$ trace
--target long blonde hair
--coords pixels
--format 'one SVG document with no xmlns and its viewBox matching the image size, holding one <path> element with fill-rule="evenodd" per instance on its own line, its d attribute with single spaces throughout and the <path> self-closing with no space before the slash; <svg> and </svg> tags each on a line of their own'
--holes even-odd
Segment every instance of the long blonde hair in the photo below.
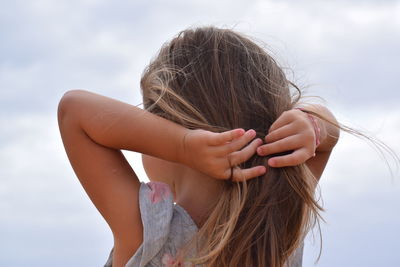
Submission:
<svg viewBox="0 0 400 267">
<path fill-rule="evenodd" d="M 259 138 L 263 138 L 272 124 L 284 111 L 292 109 L 300 99 L 301 93 L 297 86 L 287 80 L 284 73 L 273 58 L 251 40 L 231 30 L 211 27 L 187 29 L 162 47 L 160 51 L 143 73 L 141 84 L 144 105 L 146 110 L 191 129 L 203 129 L 219 132 L 234 128 L 255 129 Z M 280 168 L 270 168 L 266 174 L 244 183 L 224 183 L 224 189 L 214 209 L 205 218 L 196 236 L 196 254 L 192 262 L 209 266 L 259 266 L 282 267 L 302 241 L 309 229 L 319 222 L 321 208 L 314 197 L 317 181 L 305 164 L 296 166 Z M 241 166 L 245 168 L 256 165 L 265 164 L 268 158 L 255 155 Z"/>
</svg>

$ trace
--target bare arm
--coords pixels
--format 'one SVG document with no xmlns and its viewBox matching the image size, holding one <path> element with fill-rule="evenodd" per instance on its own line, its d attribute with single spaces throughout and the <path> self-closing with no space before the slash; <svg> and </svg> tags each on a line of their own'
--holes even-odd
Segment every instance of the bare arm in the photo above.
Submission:
<svg viewBox="0 0 400 267">
<path fill-rule="evenodd" d="M 320 129 L 320 144 L 316 148 L 316 135 L 313 124 L 307 114 L 299 110 L 295 109 L 284 112 L 271 126 L 265 140 L 267 144 L 259 147 L 257 153 L 262 156 L 289 151 L 294 151 L 287 155 L 270 158 L 268 164 L 272 167 L 294 166 L 305 162 L 313 173 L 316 178 L 319 179 L 326 165 L 332 150 L 336 144 L 339 137 L 339 128 L 315 116 L 314 117 Z M 334 123 L 337 123 L 336 119 L 328 109 L 320 105 L 308 105 L 303 109 L 317 113 Z"/>
<path fill-rule="evenodd" d="M 75 172 L 86 192 L 96 207 L 105 219 L 113 232 L 114 240 L 114 253 L 113 262 L 114 266 L 122 266 L 134 253 L 142 242 L 142 235 L 143 231 L 138 204 L 138 193 L 140 184 L 136 175 L 118 148 L 127 148 L 127 144 L 122 144 L 122 137 L 129 133 L 120 128 L 116 120 L 118 112 L 125 114 L 128 109 L 126 105 L 120 105 L 115 101 L 85 91 L 75 90 L 66 93 L 60 101 L 58 111 L 59 128 L 67 155 Z M 138 126 L 134 120 L 130 124 L 131 130 Z M 128 138 L 135 142 L 136 138 Z"/>
<path fill-rule="evenodd" d="M 316 178 L 319 179 L 323 172 L 333 149 L 337 143 L 340 136 L 340 129 L 337 127 L 315 116 L 314 116 L 321 130 L 320 143 L 315 152 L 317 156 L 309 158 L 306 162 L 307 165 L 313 173 Z M 320 105 L 310 105 L 305 108 L 314 112 L 323 116 L 323 117 L 336 124 L 338 123 L 336 119 L 332 113 L 325 107 Z"/>
<path fill-rule="evenodd" d="M 106 97 L 83 90 L 73 90 L 66 93 L 60 101 L 58 109 L 58 118 L 60 131 L 66 152 L 73 168 L 83 187 L 94 204 L 110 226 L 114 237 L 114 266 L 123 266 L 135 252 L 142 242 L 143 231 L 138 202 L 139 180 L 119 149 L 136 151 L 167 160 L 186 164 L 190 167 L 204 172 L 212 176 L 223 179 L 228 178 L 230 171 L 229 161 L 239 164 L 252 156 L 261 140 L 254 140 L 241 151 L 237 151 L 254 138 L 256 132 L 238 129 L 221 133 L 215 133 L 199 130 L 190 130 L 131 105 Z M 259 167 L 243 170 L 243 174 L 247 177 L 257 176 L 265 172 L 265 167 Z"/>
</svg>

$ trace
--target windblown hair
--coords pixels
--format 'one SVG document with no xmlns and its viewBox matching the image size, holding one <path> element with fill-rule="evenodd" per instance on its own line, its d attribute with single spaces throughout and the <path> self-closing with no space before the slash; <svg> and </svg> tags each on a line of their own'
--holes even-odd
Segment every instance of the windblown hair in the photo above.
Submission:
<svg viewBox="0 0 400 267">
<path fill-rule="evenodd" d="M 141 82 L 144 106 L 148 111 L 191 129 L 203 129 L 216 132 L 237 128 L 252 129 L 256 130 L 258 137 L 263 138 L 274 121 L 284 112 L 293 108 L 300 99 L 301 93 L 297 86 L 287 80 L 283 71 L 267 52 L 248 38 L 231 30 L 211 27 L 187 29 L 162 47 L 158 55 L 150 64 L 144 72 Z M 270 168 L 266 174 L 242 183 L 225 182 L 223 192 L 215 206 L 205 218 L 196 236 L 196 254 L 192 262 L 209 266 L 256 266 L 283 267 L 289 260 L 291 255 L 301 244 L 305 235 L 320 219 L 319 212 L 323 210 L 314 198 L 317 181 L 305 164 L 281 168 Z M 254 156 L 239 167 L 245 168 L 265 164 L 269 157 Z"/>
</svg>

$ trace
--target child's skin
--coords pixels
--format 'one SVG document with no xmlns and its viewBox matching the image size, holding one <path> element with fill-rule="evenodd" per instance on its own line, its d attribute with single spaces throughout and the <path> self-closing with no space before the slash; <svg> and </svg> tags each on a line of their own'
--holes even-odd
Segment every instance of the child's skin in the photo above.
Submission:
<svg viewBox="0 0 400 267">
<path fill-rule="evenodd" d="M 273 167 L 291 166 L 306 162 L 312 172 L 319 179 L 339 135 L 338 130 L 318 119 L 318 123 L 321 130 L 320 145 L 316 149 L 314 128 L 306 114 L 298 110 L 285 111 L 272 126 L 266 138 L 264 146 L 261 139 L 254 139 L 256 133 L 252 130 L 237 129 L 221 133 L 213 133 L 202 130 L 190 130 L 128 104 L 119 101 L 82 90 L 74 90 L 66 93 L 60 101 L 58 112 L 59 126 L 66 151 L 72 166 L 82 185 L 92 201 L 109 225 L 113 233 L 114 239 L 113 266 L 124 266 L 133 255 L 142 242 L 143 231 L 138 202 L 139 180 L 120 150 L 124 149 L 142 153 L 144 166 L 150 180 L 160 181 L 168 184 L 174 194 L 176 203 L 186 209 L 198 226 L 202 215 L 212 208 L 218 197 L 221 189 L 220 184 L 231 176 L 231 166 L 244 162 L 254 154 L 264 155 L 294 150 L 290 155 L 270 159 L 268 164 Z M 267 171 L 266 166 L 257 166 L 246 170 L 234 169 L 233 180 L 248 179 L 261 175 Z M 334 121 L 333 115 L 326 109 L 320 106 L 308 106 L 310 110 L 317 110 L 321 114 Z"/>
</svg>

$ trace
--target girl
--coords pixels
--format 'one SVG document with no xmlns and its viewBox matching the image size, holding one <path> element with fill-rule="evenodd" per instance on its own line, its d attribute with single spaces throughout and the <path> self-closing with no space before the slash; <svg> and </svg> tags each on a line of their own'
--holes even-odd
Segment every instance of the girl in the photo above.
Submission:
<svg viewBox="0 0 400 267">
<path fill-rule="evenodd" d="M 58 112 L 60 132 L 71 164 L 83 187 L 112 230 L 115 245 L 105 266 L 272 266 L 301 266 L 303 237 L 318 220 L 321 209 L 314 198 L 315 188 L 339 136 L 339 131 L 334 117 L 325 107 L 315 105 L 299 106 L 300 94 L 292 94 L 290 90 L 298 88 L 287 80 L 282 70 L 264 50 L 247 38 L 230 30 L 208 27 L 185 30 L 164 46 L 145 71 L 141 83 L 145 110 L 119 101 L 82 90 L 68 91 L 60 101 Z M 142 152 L 145 170 L 152 183 L 140 183 L 120 149 Z"/>
</svg>

